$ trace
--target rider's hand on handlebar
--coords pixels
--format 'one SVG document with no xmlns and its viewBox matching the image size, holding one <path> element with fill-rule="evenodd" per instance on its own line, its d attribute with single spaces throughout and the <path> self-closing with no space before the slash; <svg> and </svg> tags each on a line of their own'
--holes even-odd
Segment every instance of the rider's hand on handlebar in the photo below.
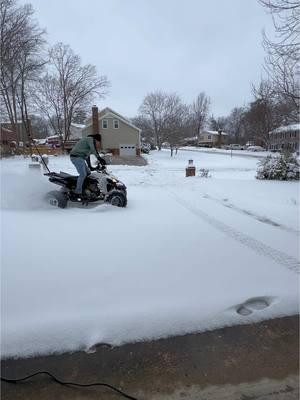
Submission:
<svg viewBox="0 0 300 400">
<path fill-rule="evenodd" d="M 102 166 L 105 166 L 106 164 L 106 162 L 104 158 L 100 157 L 99 156 L 98 161 Z"/>
</svg>

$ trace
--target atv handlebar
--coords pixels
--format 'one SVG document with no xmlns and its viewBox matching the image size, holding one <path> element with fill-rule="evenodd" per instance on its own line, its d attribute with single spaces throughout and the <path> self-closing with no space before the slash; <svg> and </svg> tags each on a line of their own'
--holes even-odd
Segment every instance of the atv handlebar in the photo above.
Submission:
<svg viewBox="0 0 300 400">
<path fill-rule="evenodd" d="M 92 171 L 96 171 L 100 172 L 107 173 L 106 166 L 104 165 L 99 162 L 98 163 L 96 167 L 91 167 L 90 170 Z"/>
</svg>

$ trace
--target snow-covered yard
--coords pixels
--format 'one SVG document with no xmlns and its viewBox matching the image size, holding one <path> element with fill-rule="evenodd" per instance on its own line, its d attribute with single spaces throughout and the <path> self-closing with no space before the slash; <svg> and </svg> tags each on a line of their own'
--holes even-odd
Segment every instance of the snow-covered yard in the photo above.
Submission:
<svg viewBox="0 0 300 400">
<path fill-rule="evenodd" d="M 84 207 L 79 205 L 63 209 L 56 209 L 47 204 L 43 198 L 47 191 L 57 188 L 44 177 L 28 169 L 28 161 L 21 158 L 1 160 L 1 202 L 2 236 L 1 240 L 2 290 L 2 357 L 19 356 L 88 349 L 95 344 L 104 342 L 117 345 L 127 342 L 206 330 L 227 325 L 246 323 L 298 312 L 299 233 L 299 184 L 295 182 L 259 181 L 255 179 L 257 159 L 212 153 L 181 151 L 171 160 L 169 151 L 153 152 L 147 157 L 149 162 L 146 167 L 114 166 L 109 167 L 128 187 L 128 206 L 124 209 L 103 205 Z M 197 168 L 209 168 L 212 178 L 191 177 L 185 179 L 185 166 L 192 157 Z M 53 170 L 75 173 L 68 157 L 51 157 L 49 167 Z"/>
</svg>

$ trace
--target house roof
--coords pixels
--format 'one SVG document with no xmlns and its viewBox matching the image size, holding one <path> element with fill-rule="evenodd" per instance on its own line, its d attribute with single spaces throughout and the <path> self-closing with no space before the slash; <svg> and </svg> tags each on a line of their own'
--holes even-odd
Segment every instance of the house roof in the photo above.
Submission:
<svg viewBox="0 0 300 400">
<path fill-rule="evenodd" d="M 213 135 L 219 135 L 219 132 L 217 131 L 204 131 L 200 133 L 204 133 L 208 134 L 206 133 Z M 221 134 L 221 135 L 228 136 L 228 134 L 222 131 Z"/>
<path fill-rule="evenodd" d="M 300 123 L 294 123 L 296 124 L 291 124 L 284 126 L 279 127 L 269 132 L 270 133 L 276 133 L 292 131 L 296 131 L 300 130 Z"/>
<path fill-rule="evenodd" d="M 99 112 L 98 116 L 99 120 L 101 120 L 108 116 L 109 114 L 113 114 L 114 115 L 119 119 L 126 124 L 139 131 L 140 133 L 141 129 L 132 124 L 128 119 L 124 117 L 120 114 L 108 107 L 107 107 L 100 111 Z M 86 128 L 92 125 L 92 117 L 90 116 L 86 121 L 86 123 L 85 128 Z"/>
<path fill-rule="evenodd" d="M 198 139 L 197 136 L 192 136 L 194 137 L 186 137 L 182 140 L 187 141 L 193 141 Z"/>
<path fill-rule="evenodd" d="M 57 139 L 61 137 L 58 135 L 51 135 L 53 136 L 49 136 L 45 139 Z"/>
<path fill-rule="evenodd" d="M 86 126 L 84 124 L 72 123 L 71 122 L 71 126 L 77 128 L 82 129 Z"/>
</svg>

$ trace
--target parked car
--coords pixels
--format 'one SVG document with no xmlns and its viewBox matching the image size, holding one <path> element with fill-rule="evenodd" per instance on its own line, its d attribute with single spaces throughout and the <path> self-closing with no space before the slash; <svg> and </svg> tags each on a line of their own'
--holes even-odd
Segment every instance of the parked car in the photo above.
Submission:
<svg viewBox="0 0 300 400">
<path fill-rule="evenodd" d="M 235 150 L 244 150 L 245 148 L 245 147 L 239 144 L 231 144 L 230 147 L 230 149 Z"/>
<path fill-rule="evenodd" d="M 257 152 L 260 151 L 266 151 L 266 149 L 261 146 L 250 146 L 246 149 L 249 151 Z"/>
<path fill-rule="evenodd" d="M 149 154 L 150 152 L 148 148 L 142 147 L 141 149 L 141 153 L 145 154 Z"/>
<path fill-rule="evenodd" d="M 145 154 L 149 154 L 151 148 L 150 144 L 142 144 L 141 151 L 141 152 Z"/>
</svg>

